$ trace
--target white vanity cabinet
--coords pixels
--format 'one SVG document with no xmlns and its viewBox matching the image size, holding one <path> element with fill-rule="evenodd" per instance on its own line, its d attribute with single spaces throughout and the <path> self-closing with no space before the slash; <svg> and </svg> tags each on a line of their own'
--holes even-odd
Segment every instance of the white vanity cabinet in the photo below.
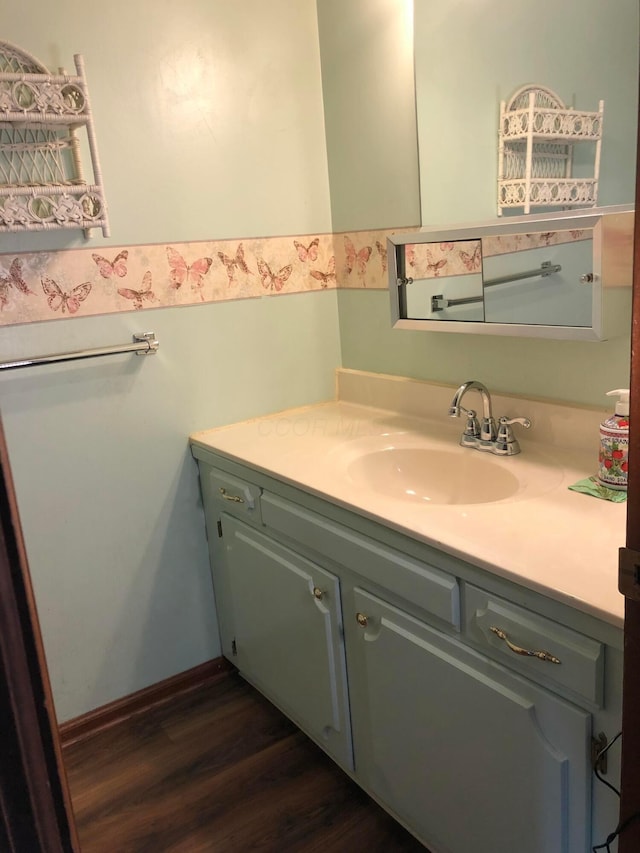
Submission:
<svg viewBox="0 0 640 853">
<path fill-rule="evenodd" d="M 621 632 L 565 605 L 515 585 L 362 516 L 194 444 L 193 451 L 199 465 L 223 651 L 244 676 L 294 720 L 368 792 L 435 853 L 586 853 L 613 829 L 617 821 L 617 800 L 594 778 L 591 765 L 592 737 L 603 730 L 610 741 L 620 726 Z M 561 663 L 514 653 L 520 647 L 547 651 Z M 606 779 L 616 785 L 618 766 L 612 753 Z"/>
<path fill-rule="evenodd" d="M 231 658 L 243 675 L 305 729 L 344 767 L 352 769 L 351 733 L 346 694 L 346 675 L 339 581 L 338 577 L 233 518 L 223 515 L 221 520 L 224 545 L 223 573 L 225 572 L 223 605 L 229 607 L 232 620 Z"/>
<path fill-rule="evenodd" d="M 566 853 L 587 850 L 590 791 L 588 757 L 591 728 L 591 714 L 495 665 L 485 657 L 362 589 L 353 590 L 359 630 L 351 645 L 350 676 L 357 771 L 364 785 L 393 810 L 434 851 L 445 853 Z"/>
<path fill-rule="evenodd" d="M 220 621 L 223 654 L 235 664 L 243 675 L 320 744 L 345 769 L 353 769 L 339 577 L 280 544 L 253 526 L 260 518 L 254 486 L 201 464 L 201 477 L 217 607 Z"/>
</svg>

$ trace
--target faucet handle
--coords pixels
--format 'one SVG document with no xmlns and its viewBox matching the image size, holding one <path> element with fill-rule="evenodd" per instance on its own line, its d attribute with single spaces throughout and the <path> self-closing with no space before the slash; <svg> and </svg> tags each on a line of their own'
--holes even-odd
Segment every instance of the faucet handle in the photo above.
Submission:
<svg viewBox="0 0 640 853">
<path fill-rule="evenodd" d="M 521 424 L 524 428 L 528 429 L 531 427 L 531 423 L 530 419 L 520 417 L 509 419 L 505 417 L 500 417 L 499 422 L 500 426 L 508 426 L 515 423 Z"/>
<path fill-rule="evenodd" d="M 520 451 L 520 447 L 518 442 L 515 438 L 511 428 L 511 424 L 518 423 L 528 430 L 531 426 L 531 421 L 527 418 L 514 418 L 500 417 L 498 423 L 499 423 L 498 434 L 494 446 L 494 452 L 498 455 L 517 455 Z"/>
<path fill-rule="evenodd" d="M 465 414 L 467 419 L 463 433 L 461 437 L 460 444 L 463 446 L 476 446 L 480 438 L 480 427 L 475 410 L 468 410 L 460 407 Z"/>
</svg>

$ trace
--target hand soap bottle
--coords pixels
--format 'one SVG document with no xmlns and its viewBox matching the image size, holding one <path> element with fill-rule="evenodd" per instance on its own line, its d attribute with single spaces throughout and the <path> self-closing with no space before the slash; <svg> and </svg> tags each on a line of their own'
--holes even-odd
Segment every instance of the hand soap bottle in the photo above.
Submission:
<svg viewBox="0 0 640 853">
<path fill-rule="evenodd" d="M 629 421 L 629 389 L 618 389 L 607 393 L 607 396 L 619 395 L 619 399 L 615 407 L 615 412 L 600 424 L 600 445 L 598 479 L 600 484 L 614 490 L 626 490 L 628 475 Z"/>
</svg>

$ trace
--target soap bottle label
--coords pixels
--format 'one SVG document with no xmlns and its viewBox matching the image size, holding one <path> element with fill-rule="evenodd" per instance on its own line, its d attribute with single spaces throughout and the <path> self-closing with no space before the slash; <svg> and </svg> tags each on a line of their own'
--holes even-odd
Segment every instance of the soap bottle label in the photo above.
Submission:
<svg viewBox="0 0 640 853">
<path fill-rule="evenodd" d="M 612 424 L 613 418 L 601 425 L 600 436 L 600 446 L 598 480 L 603 485 L 615 490 L 626 490 L 628 478 L 628 453 L 629 445 L 628 428 L 616 429 Z"/>
</svg>

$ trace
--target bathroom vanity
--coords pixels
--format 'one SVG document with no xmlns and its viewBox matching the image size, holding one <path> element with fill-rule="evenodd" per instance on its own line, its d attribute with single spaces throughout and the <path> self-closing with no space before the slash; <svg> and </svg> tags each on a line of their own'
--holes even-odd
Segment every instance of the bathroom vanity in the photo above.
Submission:
<svg viewBox="0 0 640 853">
<path fill-rule="evenodd" d="M 593 758 L 620 730 L 623 602 L 616 589 L 617 548 L 624 543 L 625 507 L 570 491 L 567 486 L 595 470 L 590 445 L 600 412 L 504 397 L 493 398 L 494 415 L 531 417 L 533 425 L 518 456 L 494 459 L 458 444 L 463 423 L 445 416 L 454 388 L 339 370 L 339 400 L 191 435 L 192 454 L 198 461 L 223 652 L 249 680 L 329 754 L 349 775 L 435 853 L 586 853 L 617 824 L 617 798 L 593 776 Z M 619 773 L 618 743 L 608 753 L 605 779 L 616 786 Z"/>
</svg>

